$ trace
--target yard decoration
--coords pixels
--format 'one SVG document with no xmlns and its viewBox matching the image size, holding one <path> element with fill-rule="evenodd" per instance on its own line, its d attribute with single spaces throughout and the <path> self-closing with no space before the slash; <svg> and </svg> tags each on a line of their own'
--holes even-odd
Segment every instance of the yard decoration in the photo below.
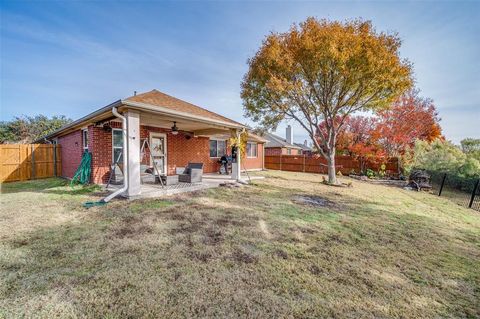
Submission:
<svg viewBox="0 0 480 319">
<path fill-rule="evenodd" d="M 409 177 L 409 182 L 406 187 L 414 189 L 418 191 L 420 191 L 423 189 L 431 189 L 432 187 L 430 183 L 430 175 L 424 170 L 412 170 Z"/>
<path fill-rule="evenodd" d="M 248 61 L 249 69 L 243 80 L 241 94 L 246 115 L 268 129 L 275 129 L 281 120 L 292 119 L 299 123 L 308 133 L 316 149 L 328 161 L 328 184 L 337 184 L 335 169 L 335 151 L 337 136 L 347 116 L 357 111 L 374 111 L 386 108 L 412 86 L 412 68 L 409 62 L 400 58 L 399 51 L 401 41 L 397 34 L 377 33 L 370 21 L 358 20 L 342 22 L 309 18 L 298 25 L 293 25 L 289 31 L 284 33 L 273 32 L 265 38 L 258 52 Z M 321 121 L 325 121 L 325 132 L 319 132 L 318 128 Z"/>
</svg>

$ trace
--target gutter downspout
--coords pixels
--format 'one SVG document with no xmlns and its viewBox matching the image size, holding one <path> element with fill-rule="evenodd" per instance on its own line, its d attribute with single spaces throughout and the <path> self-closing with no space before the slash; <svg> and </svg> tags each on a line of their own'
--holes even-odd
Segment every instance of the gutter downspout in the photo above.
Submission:
<svg viewBox="0 0 480 319">
<path fill-rule="evenodd" d="M 117 112 L 117 108 L 113 106 L 112 111 L 113 115 L 122 120 L 123 144 L 123 174 L 124 176 L 123 187 L 114 192 L 100 201 L 104 202 L 108 202 L 115 197 L 127 191 L 128 189 L 128 155 L 127 146 L 128 142 L 127 137 L 127 122 L 126 118 Z"/>
</svg>

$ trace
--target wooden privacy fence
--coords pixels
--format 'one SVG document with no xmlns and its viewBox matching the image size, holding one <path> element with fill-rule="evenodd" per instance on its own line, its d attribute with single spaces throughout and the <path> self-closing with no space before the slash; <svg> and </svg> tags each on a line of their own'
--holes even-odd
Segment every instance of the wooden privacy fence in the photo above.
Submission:
<svg viewBox="0 0 480 319">
<path fill-rule="evenodd" d="M 307 155 L 265 155 L 265 168 L 270 169 L 277 170 L 301 172 L 316 173 L 327 174 L 327 161 L 323 157 L 315 155 L 311 156 Z M 347 156 L 336 156 L 335 161 L 337 171 L 341 171 L 342 174 L 347 175 L 353 172 L 360 173 L 361 169 L 361 162 L 353 157 Z M 398 175 L 399 171 L 399 162 L 397 158 L 390 158 L 384 163 L 386 166 L 385 170 L 388 175 Z M 375 171 L 379 170 L 382 164 L 370 161 L 366 161 L 364 164 L 364 169 L 371 169 Z"/>
<path fill-rule="evenodd" d="M 57 176 L 61 176 L 61 154 L 59 145 L 49 144 L 4 144 L 0 146 L 0 183 L 52 177 Z"/>
</svg>

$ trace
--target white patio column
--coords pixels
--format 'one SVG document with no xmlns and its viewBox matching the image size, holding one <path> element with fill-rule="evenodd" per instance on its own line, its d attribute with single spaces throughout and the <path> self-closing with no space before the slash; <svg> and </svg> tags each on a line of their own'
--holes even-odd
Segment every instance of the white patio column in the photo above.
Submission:
<svg viewBox="0 0 480 319">
<path fill-rule="evenodd" d="M 241 154 L 240 147 L 237 146 L 236 163 L 233 163 L 232 166 L 232 179 L 239 181 L 241 180 Z M 240 141 L 240 137 L 241 133 L 238 129 L 236 132 L 236 138 L 239 143 Z"/>
<path fill-rule="evenodd" d="M 128 110 L 124 115 L 127 121 L 127 150 L 125 153 L 128 157 L 127 156 L 128 164 L 128 184 L 127 197 L 134 197 L 140 195 L 141 191 L 140 168 L 140 117 L 139 113 L 134 111 Z"/>
</svg>

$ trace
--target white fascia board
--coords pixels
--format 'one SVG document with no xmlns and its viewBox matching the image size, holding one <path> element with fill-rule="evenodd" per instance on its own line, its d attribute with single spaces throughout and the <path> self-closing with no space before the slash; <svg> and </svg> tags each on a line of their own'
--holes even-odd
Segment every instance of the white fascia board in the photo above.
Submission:
<svg viewBox="0 0 480 319">
<path fill-rule="evenodd" d="M 172 110 L 168 108 L 163 107 L 144 103 L 128 101 L 129 100 L 121 100 L 122 104 L 130 107 L 137 108 L 141 110 L 146 110 L 152 112 L 168 115 L 184 119 L 191 120 L 204 123 L 209 124 L 219 125 L 228 128 L 233 128 L 238 129 L 247 128 L 243 125 L 230 123 L 224 121 L 212 119 L 201 116 L 199 116 L 184 112 Z"/>
<path fill-rule="evenodd" d="M 121 104 L 121 100 L 118 100 L 114 102 L 85 116 L 66 125 L 43 137 L 42 137 L 35 141 L 42 141 L 47 140 L 69 129 L 80 126 L 85 122 L 90 120 L 94 118 L 107 112 L 111 112 L 112 107 L 119 107 Z"/>
</svg>

